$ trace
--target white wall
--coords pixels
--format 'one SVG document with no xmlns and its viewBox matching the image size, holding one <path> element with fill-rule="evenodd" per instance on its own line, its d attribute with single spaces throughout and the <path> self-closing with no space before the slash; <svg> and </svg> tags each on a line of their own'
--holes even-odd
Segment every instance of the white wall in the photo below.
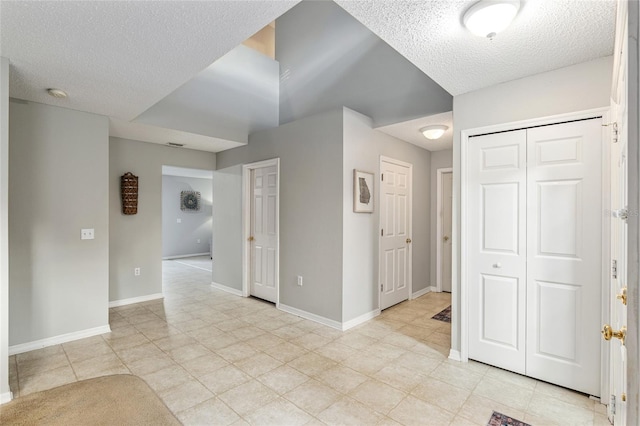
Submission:
<svg viewBox="0 0 640 426">
<path fill-rule="evenodd" d="M 243 172 L 242 164 L 215 171 L 213 175 L 213 241 L 212 246 L 213 266 L 213 282 L 226 286 L 241 292 L 242 284 L 243 217 L 242 212 L 242 176 Z"/>
<path fill-rule="evenodd" d="M 380 156 L 385 156 L 413 164 L 413 196 L 412 253 L 413 269 L 412 284 L 414 293 L 429 286 L 430 274 L 430 186 L 431 152 L 372 129 L 372 120 L 368 117 L 344 107 L 343 178 L 342 194 L 343 198 L 343 269 L 343 323 L 378 309 L 378 246 L 380 201 L 374 201 L 374 214 L 353 213 L 353 169 L 374 172 L 375 180 L 374 194 L 378 195 Z"/>
<path fill-rule="evenodd" d="M 491 125 L 609 106 L 612 66 L 612 56 L 595 60 L 505 83 L 454 97 L 454 146 L 453 151 L 454 163 L 454 195 L 453 250 L 454 264 L 452 282 L 454 297 L 452 321 L 452 348 L 457 351 L 460 347 L 459 301 L 456 297 L 460 289 L 460 228 L 460 193 L 460 152 L 460 131 Z"/>
<path fill-rule="evenodd" d="M 162 254 L 163 258 L 208 253 L 212 229 L 212 179 L 196 178 L 162 175 Z M 201 195 L 201 207 L 198 212 L 181 211 L 180 198 L 182 191 L 198 191 Z M 176 220 L 180 218 L 180 223 Z"/>
<path fill-rule="evenodd" d="M 8 402 L 12 397 L 9 385 L 8 353 L 9 341 L 9 275 L 8 268 L 9 264 L 8 227 L 8 168 L 9 160 L 8 156 L 9 136 L 8 130 L 9 118 L 9 60 L 0 56 L 0 404 Z"/>
<path fill-rule="evenodd" d="M 109 301 L 113 302 L 162 294 L 162 165 L 209 170 L 215 169 L 217 154 L 117 138 L 109 138 L 109 203 L 108 207 L 110 226 L 109 267 Z M 120 176 L 129 171 L 139 177 L 138 211 L 137 215 L 122 215 L 120 192 Z M 135 267 L 141 268 L 141 276 L 134 276 Z"/>
<path fill-rule="evenodd" d="M 453 150 L 443 150 L 441 151 L 436 151 L 431 153 L 431 195 L 430 204 L 431 220 L 430 233 L 431 237 L 430 258 L 430 286 L 435 287 L 437 286 L 436 278 L 437 256 L 437 247 L 438 243 L 437 238 L 437 190 L 437 170 L 441 168 L 451 168 L 453 165 Z"/>
<path fill-rule="evenodd" d="M 9 115 L 10 160 L 9 209 L 10 345 L 18 345 L 108 326 L 108 267 L 109 245 L 108 190 L 108 121 L 107 117 L 47 105 L 11 99 Z M 81 228 L 95 228 L 95 240 L 80 240 Z"/>
</svg>

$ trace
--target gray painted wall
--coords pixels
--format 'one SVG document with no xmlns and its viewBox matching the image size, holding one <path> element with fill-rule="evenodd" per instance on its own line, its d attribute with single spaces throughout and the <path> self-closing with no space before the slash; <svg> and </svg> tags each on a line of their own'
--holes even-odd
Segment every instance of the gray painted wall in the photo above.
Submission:
<svg viewBox="0 0 640 426">
<path fill-rule="evenodd" d="M 276 58 L 280 63 L 280 123 L 286 123 L 321 112 L 345 106 L 371 117 L 376 127 L 452 110 L 452 96 L 335 3 L 328 1 L 303 1 L 276 20 Z"/>
<path fill-rule="evenodd" d="M 218 153 L 217 164 L 220 169 L 236 165 L 279 157 L 281 161 L 280 206 L 280 303 L 337 321 L 342 321 L 342 173 L 342 128 L 343 112 L 339 109 L 303 119 L 273 129 L 260 131 L 250 136 L 249 145 Z M 218 250 L 225 245 L 224 240 L 214 232 L 214 249 Z M 304 277 L 304 284 L 301 288 L 295 284 L 298 274 Z M 215 264 L 214 269 L 235 266 Z"/>
<path fill-rule="evenodd" d="M 8 182 L 9 176 L 8 171 L 9 157 L 8 159 L 9 135 L 8 131 L 9 125 L 9 59 L 0 56 L 0 404 L 7 402 L 11 396 L 9 380 L 9 264 L 8 227 Z"/>
<path fill-rule="evenodd" d="M 167 165 L 208 170 L 215 169 L 217 154 L 177 148 L 117 138 L 109 138 L 109 204 L 108 208 L 110 228 L 109 265 L 109 302 L 162 293 L 162 166 Z M 126 216 L 122 214 L 120 195 L 120 176 L 127 172 L 131 172 L 139 177 L 138 214 Z M 141 268 L 141 276 L 134 276 L 134 270 L 137 266 Z"/>
<path fill-rule="evenodd" d="M 180 256 L 194 254 L 209 253 L 212 228 L 212 179 L 192 178 L 162 175 L 162 257 Z M 197 212 L 190 212 L 182 211 L 180 207 L 180 199 L 181 191 L 199 191 L 201 195 L 201 210 Z M 179 224 L 176 219 L 182 220 Z"/>
<path fill-rule="evenodd" d="M 430 264 L 427 260 L 430 256 L 430 211 L 431 189 L 430 184 L 431 152 L 372 129 L 372 122 L 370 118 L 345 108 L 344 113 L 343 217 L 343 252 L 343 321 L 348 321 L 378 308 L 378 270 L 379 200 L 375 201 L 375 210 L 373 214 L 353 213 L 353 169 L 374 172 L 376 185 L 379 184 L 380 155 L 413 164 L 412 251 L 412 261 L 413 273 L 412 278 L 413 292 L 419 291 L 430 285 Z M 379 188 L 375 187 L 374 190 L 377 195 Z"/>
<path fill-rule="evenodd" d="M 436 278 L 437 259 L 436 258 L 438 241 L 437 240 L 437 195 L 437 169 L 444 168 L 451 168 L 453 165 L 453 150 L 444 150 L 442 151 L 436 151 L 431 153 L 431 170 L 430 174 L 431 178 L 431 198 L 430 202 L 431 222 L 431 246 L 430 250 L 431 254 L 430 259 L 430 286 L 436 287 L 437 283 Z"/>
<path fill-rule="evenodd" d="M 612 56 L 591 61 L 513 81 L 458 96 L 454 98 L 454 192 L 453 255 L 455 259 L 460 259 L 460 220 L 461 186 L 459 173 L 461 162 L 460 131 L 485 126 L 596 108 L 609 106 L 612 68 Z M 452 348 L 456 350 L 460 349 L 460 325 L 457 319 L 460 305 L 454 302 L 452 316 Z M 454 293 L 460 291 L 460 264 L 454 262 L 452 289 Z"/>
<path fill-rule="evenodd" d="M 243 241 L 242 226 L 242 165 L 216 170 L 213 175 L 213 241 L 212 246 L 213 266 L 213 282 L 238 290 L 242 292 L 242 245 Z"/>
<path fill-rule="evenodd" d="M 109 251 L 108 181 L 108 119 L 102 116 L 34 103 L 11 100 L 9 113 L 10 167 L 9 206 L 10 344 L 15 345 L 108 325 Z M 95 228 L 95 240 L 80 240 L 81 228 Z"/>
</svg>

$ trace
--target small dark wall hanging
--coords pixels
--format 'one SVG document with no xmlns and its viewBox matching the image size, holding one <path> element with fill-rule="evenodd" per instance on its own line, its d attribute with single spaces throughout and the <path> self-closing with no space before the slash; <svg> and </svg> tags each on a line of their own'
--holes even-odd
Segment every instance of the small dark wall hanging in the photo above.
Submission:
<svg viewBox="0 0 640 426">
<path fill-rule="evenodd" d="M 182 211 L 189 212 L 196 212 L 200 211 L 201 201 L 201 193 L 198 191 L 181 191 L 180 198 L 180 207 Z"/>
<path fill-rule="evenodd" d="M 128 172 L 121 176 L 121 188 L 122 210 L 123 215 L 133 215 L 137 214 L 138 194 L 138 177 L 129 172 Z"/>
</svg>

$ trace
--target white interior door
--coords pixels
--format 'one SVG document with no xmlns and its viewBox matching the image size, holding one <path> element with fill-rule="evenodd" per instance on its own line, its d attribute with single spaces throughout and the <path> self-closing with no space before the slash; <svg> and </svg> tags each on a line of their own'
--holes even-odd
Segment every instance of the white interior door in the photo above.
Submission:
<svg viewBox="0 0 640 426">
<path fill-rule="evenodd" d="M 600 330 L 602 290 L 602 151 L 602 119 L 594 119 L 528 129 L 527 134 L 527 308 L 526 375 L 596 396 L 600 396 L 601 344 Z"/>
<path fill-rule="evenodd" d="M 442 173 L 441 182 L 441 209 L 440 213 L 441 217 L 441 230 L 440 251 L 441 255 L 440 270 L 440 278 L 441 290 L 447 292 L 451 292 L 452 244 L 452 204 L 453 172 Z"/>
<path fill-rule="evenodd" d="M 380 191 L 380 225 L 381 229 L 380 244 L 380 308 L 385 309 L 409 298 L 411 290 L 411 280 L 412 274 L 411 259 L 412 179 L 412 165 L 389 159 L 382 159 L 380 171 L 381 180 Z"/>
<path fill-rule="evenodd" d="M 526 129 L 469 138 L 468 152 L 468 240 L 466 251 L 468 256 L 469 326 L 469 358 L 525 374 L 525 365 L 526 229 Z"/>
<path fill-rule="evenodd" d="M 278 173 L 277 165 L 251 169 L 251 198 L 250 235 L 249 239 L 251 244 L 250 275 L 250 295 L 275 303 L 277 299 L 277 278 L 278 220 L 277 216 L 278 196 Z"/>
</svg>

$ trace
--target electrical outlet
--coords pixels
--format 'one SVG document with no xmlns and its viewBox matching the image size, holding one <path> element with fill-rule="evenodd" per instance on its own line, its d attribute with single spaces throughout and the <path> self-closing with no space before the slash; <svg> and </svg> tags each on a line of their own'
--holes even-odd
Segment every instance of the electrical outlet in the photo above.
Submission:
<svg viewBox="0 0 640 426">
<path fill-rule="evenodd" d="M 297 276 L 297 285 L 299 286 L 303 286 L 303 277 L 301 276 Z"/>
<path fill-rule="evenodd" d="M 137 267 L 135 268 L 134 269 L 134 276 L 140 276 L 141 274 L 141 268 Z"/>
<path fill-rule="evenodd" d="M 81 229 L 81 239 L 84 240 L 94 239 L 94 229 Z"/>
</svg>

